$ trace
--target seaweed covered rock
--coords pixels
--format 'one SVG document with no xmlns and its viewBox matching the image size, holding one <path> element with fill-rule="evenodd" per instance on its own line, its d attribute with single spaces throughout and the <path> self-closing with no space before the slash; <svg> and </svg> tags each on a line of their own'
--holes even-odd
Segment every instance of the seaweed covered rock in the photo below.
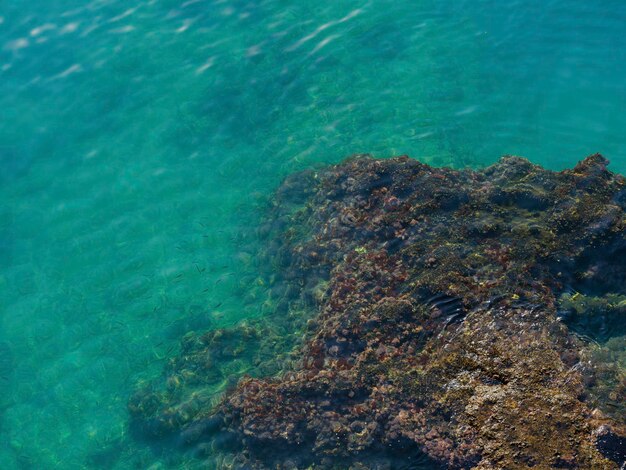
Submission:
<svg viewBox="0 0 626 470">
<path fill-rule="evenodd" d="M 275 210 L 279 237 L 275 239 L 280 277 L 299 281 L 298 299 L 307 299 L 319 312 L 308 320 L 305 340 L 294 343 L 294 359 L 276 375 L 243 378 L 217 405 L 204 407 L 177 429 L 181 434 L 204 419 L 219 423 L 195 440 L 198 446 L 227 436 L 238 468 L 424 468 L 430 464 L 451 468 L 619 468 L 626 459 L 623 350 L 623 320 L 626 273 L 626 179 L 608 171 L 605 158 L 593 154 L 571 170 L 550 172 L 519 157 L 504 157 L 497 164 L 480 171 L 434 168 L 403 156 L 383 161 L 359 155 L 335 166 L 291 176 L 279 191 Z M 138 418 L 163 417 L 162 406 Z"/>
</svg>

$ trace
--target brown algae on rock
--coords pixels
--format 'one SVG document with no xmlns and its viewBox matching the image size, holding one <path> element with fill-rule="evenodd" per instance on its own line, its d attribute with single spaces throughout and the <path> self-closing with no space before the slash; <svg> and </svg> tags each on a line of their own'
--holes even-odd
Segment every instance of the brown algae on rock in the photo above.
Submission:
<svg viewBox="0 0 626 470">
<path fill-rule="evenodd" d="M 626 179 L 607 170 L 607 159 L 592 154 L 569 171 L 551 172 L 518 157 L 507 157 L 481 171 L 434 168 L 403 156 L 381 161 L 359 154 L 338 165 L 292 175 L 280 187 L 266 228 L 268 252 L 276 270 L 273 281 L 279 301 L 273 314 L 230 329 L 184 338 L 182 353 L 171 361 L 162 379 L 140 389 L 129 404 L 134 429 L 153 438 L 169 439 L 205 458 L 224 452 L 231 468 L 330 469 L 435 468 L 560 468 L 618 469 L 626 458 L 624 315 L 626 308 Z M 227 378 L 247 374 L 236 383 Z"/>
</svg>

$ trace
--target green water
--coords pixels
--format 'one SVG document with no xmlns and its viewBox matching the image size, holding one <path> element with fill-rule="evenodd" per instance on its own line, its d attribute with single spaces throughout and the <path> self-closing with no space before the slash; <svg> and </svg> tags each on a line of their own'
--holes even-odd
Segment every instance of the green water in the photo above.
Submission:
<svg viewBox="0 0 626 470">
<path fill-rule="evenodd" d="M 571 166 L 587 154 L 600 151 L 612 161 L 612 170 L 626 172 L 626 47 L 626 3 L 617 0 L 341 1 L 296 2 L 252 0 L 132 0 L 0 0 L 0 356 L 0 467 L 4 469 L 141 468 L 189 467 L 190 463 L 167 461 L 128 436 L 126 402 L 138 384 L 158 375 L 166 359 L 176 353 L 180 337 L 190 330 L 203 330 L 264 314 L 270 306 L 262 296 L 246 296 L 246 288 L 259 270 L 254 254 L 258 247 L 255 230 L 274 189 L 288 173 L 364 151 L 382 157 L 405 153 L 434 165 L 483 166 L 506 154 L 518 154 L 554 169 Z"/>
</svg>

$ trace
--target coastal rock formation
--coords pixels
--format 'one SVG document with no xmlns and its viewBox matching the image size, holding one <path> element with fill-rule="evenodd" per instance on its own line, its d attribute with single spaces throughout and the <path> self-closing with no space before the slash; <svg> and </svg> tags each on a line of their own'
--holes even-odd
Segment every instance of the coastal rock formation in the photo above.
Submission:
<svg viewBox="0 0 626 470">
<path fill-rule="evenodd" d="M 160 382 L 139 391 L 129 404 L 135 427 L 152 436 L 163 436 L 207 454 L 218 450 L 231 453 L 234 468 L 328 469 L 437 468 L 579 468 L 618 469 L 626 459 L 626 381 L 624 344 L 626 305 L 626 179 L 607 170 L 607 159 L 593 154 L 568 171 L 551 172 L 518 157 L 507 157 L 481 171 L 434 168 L 404 156 L 383 160 L 357 155 L 338 165 L 293 175 L 279 188 L 271 221 L 269 251 L 276 260 L 282 285 L 297 286 L 284 295 L 285 307 L 268 318 L 187 342 Z M 225 375 L 206 361 L 238 350 L 250 366 L 239 369 L 251 372 L 218 399 L 194 400 L 215 374 Z M 193 370 L 194 383 L 185 380 Z"/>
</svg>

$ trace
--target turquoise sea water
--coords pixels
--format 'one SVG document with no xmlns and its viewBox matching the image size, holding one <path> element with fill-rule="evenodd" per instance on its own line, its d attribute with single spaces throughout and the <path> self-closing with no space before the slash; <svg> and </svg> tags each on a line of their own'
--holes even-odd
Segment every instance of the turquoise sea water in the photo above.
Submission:
<svg viewBox="0 0 626 470">
<path fill-rule="evenodd" d="M 258 0 L 92 0 L 3 0 L 0 9 L 0 469 L 145 468 L 187 468 L 193 464 L 164 459 L 128 436 L 126 401 L 138 384 L 158 375 L 186 331 L 210 329 L 264 313 L 269 306 L 263 297 L 246 295 L 246 286 L 258 273 L 256 227 L 274 190 L 286 174 L 363 151 L 382 157 L 405 153 L 435 165 L 484 166 L 505 154 L 518 154 L 555 170 L 570 166 L 589 153 L 601 152 L 611 160 L 614 171 L 626 172 L 626 2 L 616 0 L 340 1 L 297 2 Z"/>
</svg>

